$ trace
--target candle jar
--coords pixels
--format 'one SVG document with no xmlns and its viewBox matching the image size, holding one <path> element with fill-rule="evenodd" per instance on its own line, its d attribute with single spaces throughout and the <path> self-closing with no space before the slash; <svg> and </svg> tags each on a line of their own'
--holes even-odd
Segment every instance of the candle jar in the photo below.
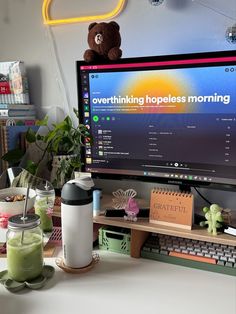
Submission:
<svg viewBox="0 0 236 314">
<path fill-rule="evenodd" d="M 34 207 L 35 209 L 35 213 L 40 216 L 41 223 L 41 227 L 44 232 L 51 232 L 53 228 L 52 216 L 55 199 L 55 193 L 54 189 L 50 189 L 50 187 L 46 185 L 45 187 L 36 189 L 36 198 Z"/>
<path fill-rule="evenodd" d="M 42 273 L 43 265 L 43 237 L 41 228 L 39 227 L 40 223 L 40 216 L 33 214 L 27 214 L 24 219 L 22 215 L 15 215 L 9 218 L 8 224 L 7 239 L 7 260 L 8 274 L 11 279 L 21 282 L 33 279 L 37 277 Z"/>
</svg>

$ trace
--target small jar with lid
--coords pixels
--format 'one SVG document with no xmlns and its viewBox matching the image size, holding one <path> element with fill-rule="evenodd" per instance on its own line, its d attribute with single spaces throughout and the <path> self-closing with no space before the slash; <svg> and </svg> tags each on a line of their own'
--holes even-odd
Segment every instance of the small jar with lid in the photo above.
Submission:
<svg viewBox="0 0 236 314">
<path fill-rule="evenodd" d="M 33 214 L 27 214 L 24 219 L 22 215 L 15 215 L 9 218 L 8 224 L 7 239 L 7 260 L 8 274 L 10 278 L 16 281 L 21 282 L 33 279 L 37 277 L 42 273 L 43 265 L 43 238 L 42 231 L 40 227 L 40 216 Z"/>
<path fill-rule="evenodd" d="M 44 232 L 51 232 L 53 228 L 52 214 L 55 200 L 55 191 L 53 188 L 46 184 L 47 185 L 37 188 L 36 189 L 36 198 L 34 207 L 35 209 L 35 213 L 40 216 L 41 223 L 41 227 Z"/>
</svg>

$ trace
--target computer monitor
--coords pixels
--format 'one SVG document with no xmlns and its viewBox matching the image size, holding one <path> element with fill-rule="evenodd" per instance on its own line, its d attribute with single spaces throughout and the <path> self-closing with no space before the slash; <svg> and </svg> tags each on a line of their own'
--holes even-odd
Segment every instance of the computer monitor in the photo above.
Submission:
<svg viewBox="0 0 236 314">
<path fill-rule="evenodd" d="M 236 190 L 236 52 L 232 51 L 150 57 L 125 58 L 115 62 L 107 61 L 88 64 L 83 61 L 77 61 L 77 81 L 80 122 L 85 124 L 90 130 L 93 137 L 93 144 L 85 143 L 82 153 L 83 171 L 90 172 L 94 178 L 123 179 L 132 179 L 160 183 L 177 184 L 183 186 L 211 187 Z"/>
</svg>

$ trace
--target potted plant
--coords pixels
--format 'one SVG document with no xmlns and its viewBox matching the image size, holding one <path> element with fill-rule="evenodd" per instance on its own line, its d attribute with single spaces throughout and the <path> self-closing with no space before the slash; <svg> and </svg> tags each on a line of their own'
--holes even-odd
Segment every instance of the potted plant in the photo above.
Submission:
<svg viewBox="0 0 236 314">
<path fill-rule="evenodd" d="M 37 121 L 36 124 L 46 128 L 46 134 L 44 135 L 39 134 L 29 127 L 26 134 L 26 141 L 30 144 L 34 144 L 41 153 L 41 156 L 37 162 L 31 160 L 27 160 L 26 169 L 33 174 L 38 174 L 39 166 L 45 158 L 48 158 L 48 169 L 52 172 L 51 177 L 51 181 L 55 188 L 60 188 L 68 180 L 72 177 L 74 170 L 80 170 L 81 166 L 81 157 L 80 159 L 81 146 L 84 145 L 84 141 L 91 144 L 92 140 L 89 131 L 85 125 L 79 123 L 78 112 L 75 108 L 73 110 L 78 120 L 78 125 L 74 126 L 70 116 L 66 116 L 63 121 L 53 124 L 49 127 L 48 115 L 42 120 Z M 16 156 L 12 150 L 2 157 L 5 161 L 12 162 L 13 155 Z M 21 154 L 17 154 L 22 158 Z"/>
</svg>

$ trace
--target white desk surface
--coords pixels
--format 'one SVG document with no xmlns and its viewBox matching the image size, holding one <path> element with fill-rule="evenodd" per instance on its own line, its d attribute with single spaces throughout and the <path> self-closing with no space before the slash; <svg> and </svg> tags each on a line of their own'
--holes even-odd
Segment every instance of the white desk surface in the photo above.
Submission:
<svg viewBox="0 0 236 314">
<path fill-rule="evenodd" d="M 99 250 L 100 260 L 93 269 L 86 273 L 78 275 L 65 273 L 55 265 L 54 258 L 45 259 L 45 263 L 54 265 L 56 270 L 54 277 L 42 289 L 35 291 L 26 289 L 15 294 L 9 292 L 0 284 L 0 314 L 79 314 L 85 314 L 89 313 L 106 314 L 154 313 L 163 314 L 183 314 L 187 313 L 196 314 L 202 313 L 219 314 L 225 313 L 236 314 L 236 277 L 187 268 L 140 258 L 136 259 L 123 255 Z M 6 269 L 6 258 L 0 258 L 0 270 Z"/>
</svg>

